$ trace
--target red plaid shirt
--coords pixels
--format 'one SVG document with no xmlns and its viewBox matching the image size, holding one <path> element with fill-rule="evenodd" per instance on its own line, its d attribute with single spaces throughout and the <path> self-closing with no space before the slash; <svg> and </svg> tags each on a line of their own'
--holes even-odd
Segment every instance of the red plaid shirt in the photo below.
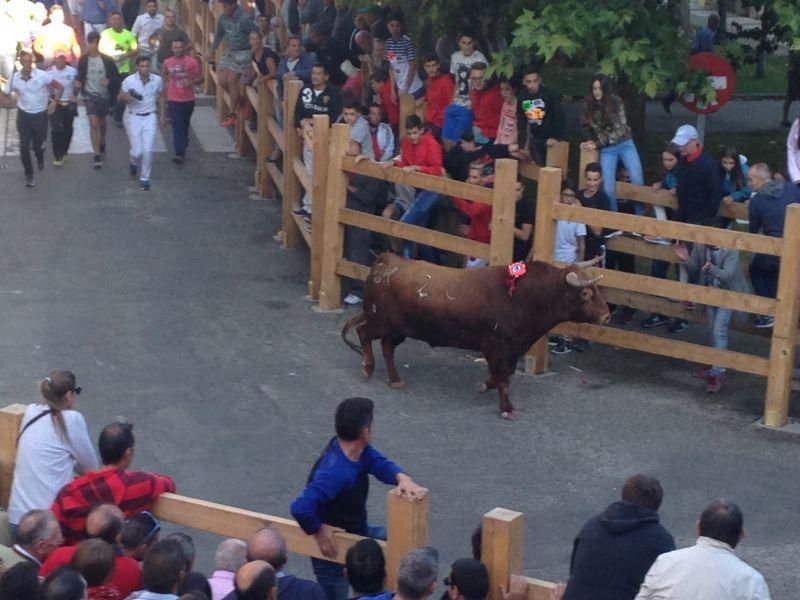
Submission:
<svg viewBox="0 0 800 600">
<path fill-rule="evenodd" d="M 173 480 L 165 476 L 142 471 L 133 471 L 111 468 L 88 473 L 75 479 L 60 490 L 51 508 L 61 525 L 66 545 L 78 544 L 84 537 L 87 516 L 93 507 L 102 504 L 116 504 L 127 517 L 149 510 L 159 495 L 165 492 L 175 492 L 176 488 Z"/>
</svg>

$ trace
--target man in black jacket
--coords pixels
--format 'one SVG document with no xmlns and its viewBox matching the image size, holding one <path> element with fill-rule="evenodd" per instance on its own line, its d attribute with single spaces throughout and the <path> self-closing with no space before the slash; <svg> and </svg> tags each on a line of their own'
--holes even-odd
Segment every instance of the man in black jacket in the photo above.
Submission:
<svg viewBox="0 0 800 600">
<path fill-rule="evenodd" d="M 658 510 L 664 495 L 658 479 L 645 475 L 635 475 L 625 481 L 622 491 L 622 500 L 612 503 L 600 514 L 590 519 L 584 526 L 574 541 L 570 569 L 570 578 L 562 600 L 633 600 L 637 594 L 643 580 L 651 565 L 660 554 L 674 550 L 675 544 L 673 537 L 659 522 Z"/>
<path fill-rule="evenodd" d="M 698 131 L 692 125 L 682 125 L 677 130 L 672 143 L 680 147 L 682 157 L 678 164 L 676 173 L 677 181 L 677 197 L 678 205 L 677 220 L 692 224 L 712 226 L 716 223 L 720 204 L 724 195 L 718 162 L 700 146 Z"/>
<path fill-rule="evenodd" d="M 105 156 L 106 146 L 107 116 L 118 94 L 122 79 L 112 57 L 99 53 L 99 34 L 95 32 L 89 32 L 87 36 L 88 52 L 81 57 L 78 63 L 78 75 L 75 81 L 76 86 L 80 87 L 90 124 L 90 131 L 91 139 L 94 150 L 94 168 L 101 168 Z"/>
<path fill-rule="evenodd" d="M 518 96 L 518 122 L 519 149 L 528 153 L 530 157 L 536 164 L 544 166 L 546 162 L 547 150 L 564 137 L 565 119 L 560 94 L 542 84 L 542 78 L 539 67 L 530 66 L 522 71 L 522 81 L 523 85 Z"/>
</svg>

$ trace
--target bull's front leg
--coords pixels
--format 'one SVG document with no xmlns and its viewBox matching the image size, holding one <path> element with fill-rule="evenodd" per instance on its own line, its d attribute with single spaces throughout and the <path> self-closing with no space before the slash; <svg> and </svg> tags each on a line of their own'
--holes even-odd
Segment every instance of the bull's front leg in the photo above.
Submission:
<svg viewBox="0 0 800 600">
<path fill-rule="evenodd" d="M 405 337 L 391 337 L 387 336 L 381 339 L 382 352 L 386 365 L 389 378 L 389 385 L 394 388 L 399 389 L 403 388 L 404 384 L 400 377 L 395 365 L 394 354 L 395 347 L 404 341 Z"/>
<path fill-rule="evenodd" d="M 499 401 L 499 408 L 501 417 L 506 419 L 513 420 L 517 418 L 512 405 L 509 399 L 509 379 L 516 365 L 516 360 L 508 360 L 507 357 L 487 357 L 487 361 L 490 373 L 490 378 L 486 385 L 491 382 L 498 391 Z"/>
</svg>

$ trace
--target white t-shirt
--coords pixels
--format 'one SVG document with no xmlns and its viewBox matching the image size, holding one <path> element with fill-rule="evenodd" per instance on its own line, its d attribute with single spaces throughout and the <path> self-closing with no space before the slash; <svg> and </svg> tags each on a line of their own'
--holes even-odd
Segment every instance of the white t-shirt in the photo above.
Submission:
<svg viewBox="0 0 800 600">
<path fill-rule="evenodd" d="M 44 416 L 28 427 L 19 439 L 8 512 L 10 524 L 16 524 L 27 511 L 34 509 L 49 509 L 59 490 L 73 478 L 73 472 L 83 473 L 100 468 L 98 460 L 88 433 L 86 422 L 82 414 L 73 410 L 62 411 L 69 438 L 64 440 L 56 429 L 51 415 Z M 28 422 L 49 408 L 44 404 L 31 404 L 26 408 L 20 431 Z"/>
<path fill-rule="evenodd" d="M 465 56 L 460 50 L 451 55 L 451 66 L 450 71 L 455 78 L 454 95 L 452 103 L 467 108 L 471 108 L 469 74 L 471 65 L 480 62 L 484 63 L 488 65 L 487 59 L 481 52 L 476 50 L 469 56 Z"/>
<path fill-rule="evenodd" d="M 52 75 L 35 67 L 27 80 L 23 79 L 20 71 L 16 71 L 6 83 L 3 90 L 7 95 L 14 91 L 17 95 L 17 109 L 29 113 L 40 113 L 46 111 L 49 102 L 50 92 L 49 87 L 53 80 Z"/>
<path fill-rule="evenodd" d="M 410 61 L 416 60 L 416 53 L 412 40 L 406 35 L 402 35 L 397 41 L 392 38 L 387 39 L 384 54 L 384 58 L 389 62 L 394 74 L 399 92 L 405 93 L 407 85 L 410 85 L 408 92 L 413 94 L 419 90 L 423 84 L 416 71 L 412 72 L 410 68 Z M 409 83 L 409 78 L 413 80 Z"/>
<path fill-rule="evenodd" d="M 156 74 L 150 73 L 147 82 L 143 82 L 138 72 L 136 72 L 126 77 L 123 81 L 121 87 L 121 92 L 128 93 L 132 90 L 138 93 L 142 98 L 142 100 L 135 99 L 127 105 L 130 113 L 135 114 L 157 113 L 159 96 L 163 88 L 162 78 Z"/>
<path fill-rule="evenodd" d="M 67 64 L 63 69 L 59 70 L 54 66 L 50 67 L 47 71 L 55 81 L 61 83 L 64 88 L 59 101 L 68 101 L 73 93 L 73 83 L 77 76 L 78 72 L 75 68 Z"/>
<path fill-rule="evenodd" d="M 164 25 L 164 15 L 158 13 L 152 17 L 148 13 L 144 13 L 137 16 L 130 33 L 136 36 L 139 49 L 147 54 L 151 51 L 150 44 L 150 39 L 156 31 Z"/>
<path fill-rule="evenodd" d="M 359 116 L 355 122 L 351 127 L 350 132 L 350 139 L 360 145 L 360 152 L 370 160 L 375 160 L 370 131 L 369 124 L 363 116 Z"/>
<path fill-rule="evenodd" d="M 554 260 L 564 263 L 573 263 L 577 261 L 578 241 L 578 237 L 582 236 L 586 237 L 586 228 L 585 224 L 572 222 L 568 221 L 558 220 L 556 233 L 554 255 Z"/>
</svg>

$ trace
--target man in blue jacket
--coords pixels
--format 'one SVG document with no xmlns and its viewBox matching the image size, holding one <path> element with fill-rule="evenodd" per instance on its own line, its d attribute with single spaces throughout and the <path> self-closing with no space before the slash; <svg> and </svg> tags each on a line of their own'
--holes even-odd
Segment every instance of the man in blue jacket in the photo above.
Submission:
<svg viewBox="0 0 800 600">
<path fill-rule="evenodd" d="M 590 519 L 584 526 L 574 541 L 570 569 L 570 576 L 563 600 L 633 600 L 638 592 L 642 582 L 650 567 L 659 555 L 676 549 L 674 539 L 660 523 L 657 511 L 663 498 L 663 491 L 658 479 L 645 475 L 635 475 L 625 481 L 622 491 L 622 500 L 612 503 L 600 514 Z"/>
<path fill-rule="evenodd" d="M 783 237 L 786 209 L 789 204 L 800 203 L 800 189 L 792 183 L 773 179 L 773 173 L 766 163 L 756 163 L 750 169 L 748 176 L 749 185 L 755 194 L 749 202 L 749 232 L 760 233 L 772 237 Z M 780 263 L 780 258 L 772 255 L 756 254 L 750 264 L 749 273 L 754 292 L 760 297 L 776 298 Z M 763 315 L 756 319 L 754 326 L 758 328 L 771 328 L 774 323 L 774 317 Z"/>
<path fill-rule="evenodd" d="M 395 485 L 400 496 L 413 500 L 422 498 L 428 491 L 417 484 L 397 465 L 389 460 L 370 444 L 372 429 L 374 405 L 371 399 L 355 397 L 344 400 L 337 407 L 335 417 L 336 436 L 331 439 L 312 468 L 306 487 L 291 505 L 291 513 L 306 533 L 315 537 L 322 555 L 333 559 L 338 555 L 333 532 L 338 528 L 354 534 L 385 539 L 385 527 L 368 526 L 366 505 L 370 474 L 386 484 Z M 347 598 L 348 584 L 341 563 L 312 558 L 313 571 L 329 600 L 343 600 Z"/>
</svg>

